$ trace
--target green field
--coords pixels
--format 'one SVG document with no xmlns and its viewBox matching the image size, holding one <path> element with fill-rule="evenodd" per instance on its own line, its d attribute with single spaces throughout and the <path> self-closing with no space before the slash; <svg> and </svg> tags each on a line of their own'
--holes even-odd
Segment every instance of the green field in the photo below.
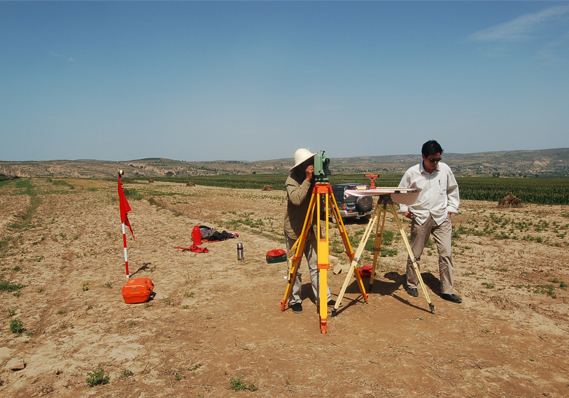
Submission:
<svg viewBox="0 0 569 398">
<path fill-rule="evenodd" d="M 505 196 L 510 192 L 526 203 L 549 204 L 569 204 L 569 178 L 559 177 L 504 178 L 486 177 L 463 177 L 457 176 L 461 198 L 468 200 L 478 200 L 497 201 Z M 286 174 L 251 174 L 246 175 L 193 176 L 189 177 L 154 177 L 154 181 L 167 181 L 181 183 L 193 182 L 199 185 L 252 189 L 261 189 L 266 185 L 270 185 L 276 190 L 285 190 Z M 369 179 L 362 174 L 333 174 L 330 178 L 331 185 L 346 182 L 369 183 Z M 376 181 L 376 186 L 391 187 L 398 186 L 402 174 L 386 174 L 379 177 Z M 148 178 L 139 178 L 135 180 L 148 180 Z"/>
</svg>

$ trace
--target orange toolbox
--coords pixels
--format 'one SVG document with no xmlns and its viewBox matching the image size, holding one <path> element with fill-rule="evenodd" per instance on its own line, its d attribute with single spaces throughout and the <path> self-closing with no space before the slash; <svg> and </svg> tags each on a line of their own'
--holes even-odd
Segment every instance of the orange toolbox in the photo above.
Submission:
<svg viewBox="0 0 569 398">
<path fill-rule="evenodd" d="M 126 284 L 122 287 L 122 294 L 126 304 L 135 303 L 140 303 L 144 302 L 148 300 L 150 295 L 153 291 L 154 285 L 150 278 L 137 278 L 128 280 Z"/>
</svg>

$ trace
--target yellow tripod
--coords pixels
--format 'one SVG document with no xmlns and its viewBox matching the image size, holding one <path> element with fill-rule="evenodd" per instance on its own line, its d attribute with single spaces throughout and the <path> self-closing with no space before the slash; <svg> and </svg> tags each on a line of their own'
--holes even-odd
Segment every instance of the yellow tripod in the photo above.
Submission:
<svg viewBox="0 0 569 398">
<path fill-rule="evenodd" d="M 327 331 L 327 273 L 330 268 L 329 259 L 329 213 L 330 207 L 340 233 L 346 252 L 350 260 L 353 261 L 354 255 L 344 224 L 338 210 L 338 206 L 329 183 L 316 183 L 313 191 L 301 234 L 289 252 L 289 260 L 288 282 L 283 300 L 281 303 L 281 311 L 284 311 L 293 286 L 303 253 L 305 244 L 313 224 L 313 220 L 316 210 L 317 226 L 317 265 L 319 272 L 319 298 L 317 298 L 319 309 L 321 331 L 324 335 Z M 367 297 L 361 276 L 357 273 L 356 278 L 361 292 L 367 303 Z M 324 203 L 325 209 L 325 229 L 321 230 L 321 204 Z"/>
<path fill-rule="evenodd" d="M 369 291 L 372 291 L 376 268 L 379 259 L 385 224 L 385 220 L 388 206 L 392 213 L 397 224 L 399 232 L 403 240 L 409 256 L 412 260 L 414 271 L 418 278 L 424 295 L 430 307 L 431 313 L 434 313 L 434 305 L 431 301 L 418 267 L 418 261 L 413 254 L 402 224 L 399 218 L 394 204 L 390 194 L 379 195 L 379 197 L 376 208 L 367 226 L 355 256 L 351 261 L 351 265 L 331 315 L 335 316 L 353 274 L 359 277 L 358 263 L 367 241 L 375 225 L 374 256 L 370 279 L 370 286 Z M 402 193 L 396 190 L 395 194 Z M 377 222 L 381 218 L 381 223 Z M 399 187 L 398 190 L 404 190 Z"/>
</svg>

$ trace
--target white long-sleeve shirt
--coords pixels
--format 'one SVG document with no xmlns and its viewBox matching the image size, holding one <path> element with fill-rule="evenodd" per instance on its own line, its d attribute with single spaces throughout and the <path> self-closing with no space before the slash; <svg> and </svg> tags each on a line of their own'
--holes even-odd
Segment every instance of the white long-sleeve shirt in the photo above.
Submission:
<svg viewBox="0 0 569 398">
<path fill-rule="evenodd" d="M 458 184 L 452 171 L 448 165 L 444 163 L 439 163 L 433 173 L 428 173 L 423 166 L 423 162 L 407 169 L 398 187 L 419 188 L 422 190 L 414 204 L 409 206 L 401 204 L 399 212 L 403 212 L 410 211 L 414 216 L 417 222 L 422 225 L 428 218 L 430 214 L 438 226 L 445 221 L 449 212 L 454 213 L 458 213 L 458 209 L 460 202 Z"/>
</svg>

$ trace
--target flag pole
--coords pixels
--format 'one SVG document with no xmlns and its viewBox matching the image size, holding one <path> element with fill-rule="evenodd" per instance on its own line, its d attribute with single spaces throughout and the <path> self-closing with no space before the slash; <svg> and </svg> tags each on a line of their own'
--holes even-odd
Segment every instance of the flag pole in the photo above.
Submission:
<svg viewBox="0 0 569 398">
<path fill-rule="evenodd" d="M 124 171 L 119 169 L 118 172 L 118 189 L 120 206 L 121 218 L 121 222 L 123 238 L 124 256 L 125 260 L 126 278 L 128 281 L 129 277 L 129 272 L 127 250 L 127 243 L 125 229 L 125 222 L 129 226 L 134 240 L 134 235 L 132 231 L 132 228 L 128 220 L 127 213 L 131 210 L 123 191 L 122 186 L 121 176 L 124 175 Z"/>
<path fill-rule="evenodd" d="M 126 278 L 128 281 L 129 277 L 128 259 L 127 252 L 127 247 L 125 230 L 125 226 L 124 222 L 120 225 L 122 225 L 123 241 L 124 245 L 124 253 L 126 272 Z"/>
</svg>

